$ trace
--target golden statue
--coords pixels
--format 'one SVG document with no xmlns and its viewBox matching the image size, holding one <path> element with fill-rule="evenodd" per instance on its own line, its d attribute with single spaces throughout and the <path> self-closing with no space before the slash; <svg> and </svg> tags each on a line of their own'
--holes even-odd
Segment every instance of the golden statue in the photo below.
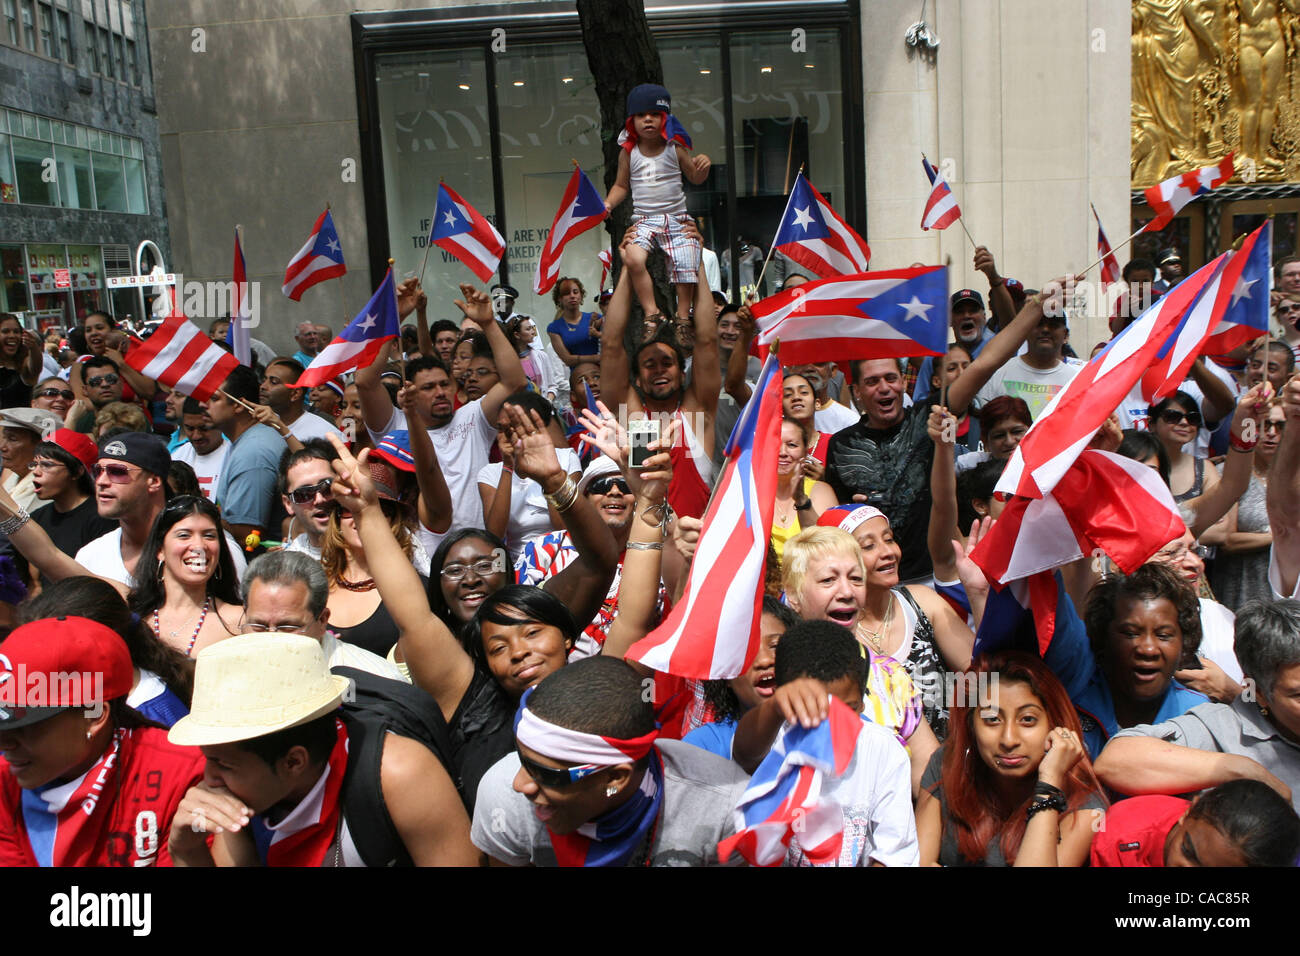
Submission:
<svg viewBox="0 0 1300 956">
<path fill-rule="evenodd" d="M 1300 0 L 1132 0 L 1132 134 L 1131 181 L 1135 187 L 1149 185 L 1179 173 L 1216 162 L 1229 150 L 1236 151 L 1238 173 L 1244 180 L 1281 181 L 1300 179 L 1300 36 Z"/>
</svg>

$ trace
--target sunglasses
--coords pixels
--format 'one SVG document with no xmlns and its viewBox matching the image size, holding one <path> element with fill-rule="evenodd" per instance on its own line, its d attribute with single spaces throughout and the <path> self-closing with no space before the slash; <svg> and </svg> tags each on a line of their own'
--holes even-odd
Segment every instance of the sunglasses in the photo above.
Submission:
<svg viewBox="0 0 1300 956">
<path fill-rule="evenodd" d="M 331 494 L 332 479 L 326 478 L 312 485 L 300 487 L 289 492 L 289 496 L 294 503 L 305 504 L 313 502 L 318 495 L 323 497 L 330 498 Z"/>
<path fill-rule="evenodd" d="M 106 475 L 110 483 L 116 483 L 120 484 L 129 483 L 134 477 L 132 467 L 124 464 L 115 464 L 101 465 L 97 463 L 91 468 L 92 477 L 97 481 L 101 475 Z"/>
<path fill-rule="evenodd" d="M 53 399 L 60 398 L 69 401 L 75 400 L 75 395 L 73 391 L 67 389 L 47 388 L 36 393 L 38 397 Z"/>
<path fill-rule="evenodd" d="M 616 475 L 603 476 L 592 481 L 587 490 L 589 494 L 603 495 L 608 494 L 611 488 L 617 487 L 621 494 L 627 495 L 631 494 L 630 486 L 624 477 Z"/>
<path fill-rule="evenodd" d="M 521 765 L 535 782 L 542 786 L 554 789 L 564 789 L 584 778 L 605 768 L 599 765 L 589 764 L 563 768 L 546 767 L 532 761 L 517 751 Z"/>
<path fill-rule="evenodd" d="M 1180 424 L 1185 420 L 1188 424 L 1198 428 L 1202 425 L 1202 419 L 1201 415 L 1198 411 L 1184 412 L 1171 408 L 1161 412 L 1160 416 L 1160 420 L 1170 425 L 1176 425 Z"/>
<path fill-rule="evenodd" d="M 118 376 L 110 373 L 102 376 L 98 376 L 87 379 L 86 384 L 90 387 L 98 387 L 102 385 L 112 386 L 117 384 L 120 380 Z"/>
</svg>

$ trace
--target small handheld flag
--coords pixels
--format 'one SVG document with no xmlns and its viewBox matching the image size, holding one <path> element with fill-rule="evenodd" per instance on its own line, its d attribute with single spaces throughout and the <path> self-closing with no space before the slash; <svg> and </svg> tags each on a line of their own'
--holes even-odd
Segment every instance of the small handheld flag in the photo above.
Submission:
<svg viewBox="0 0 1300 956">
<path fill-rule="evenodd" d="M 920 227 L 925 230 L 934 229 L 943 230 L 960 218 L 961 213 L 956 200 L 939 170 L 922 154 L 923 168 L 931 185 L 931 193 L 927 199 Z"/>
<path fill-rule="evenodd" d="M 346 273 L 340 242 L 328 207 L 317 219 L 306 242 L 288 264 L 282 288 L 283 294 L 298 302 L 303 292 L 311 286 L 330 278 L 340 277 Z"/>
<path fill-rule="evenodd" d="M 608 217 L 603 198 L 577 163 L 570 178 L 540 258 L 534 284 L 534 292 L 539 295 L 548 292 L 558 279 L 560 259 L 567 243 Z"/>
<path fill-rule="evenodd" d="M 866 272 L 871 258 L 869 246 L 838 214 L 800 172 L 796 178 L 773 245 L 790 259 L 809 269 L 821 278 Z"/>
<path fill-rule="evenodd" d="M 400 329 L 394 276 L 390 265 L 383 281 L 367 304 L 330 344 L 321 350 L 292 388 L 313 387 L 373 362 L 386 342 L 399 336 Z"/>
<path fill-rule="evenodd" d="M 249 326 L 251 311 L 245 261 L 242 249 L 239 227 L 236 227 L 235 238 L 233 277 L 234 289 L 234 300 L 231 317 L 228 327 L 226 340 L 241 365 L 251 367 L 251 336 Z"/>
<path fill-rule="evenodd" d="M 1163 230 L 1184 206 L 1193 199 L 1230 180 L 1234 174 L 1233 153 L 1229 152 L 1218 164 L 1191 171 L 1168 179 L 1145 190 L 1143 195 L 1156 215 L 1141 231 L 1157 232 Z"/>
<path fill-rule="evenodd" d="M 429 245 L 441 248 L 460 260 L 483 282 L 487 282 L 498 268 L 505 249 L 505 241 L 491 223 L 444 182 L 439 186 L 437 204 L 429 238 Z"/>
</svg>

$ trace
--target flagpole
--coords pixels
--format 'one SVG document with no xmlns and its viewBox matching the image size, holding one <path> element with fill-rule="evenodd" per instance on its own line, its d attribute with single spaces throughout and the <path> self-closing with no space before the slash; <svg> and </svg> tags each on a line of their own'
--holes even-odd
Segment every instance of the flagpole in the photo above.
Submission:
<svg viewBox="0 0 1300 956">
<path fill-rule="evenodd" d="M 430 231 L 430 237 L 427 237 L 426 245 L 419 275 L 419 282 L 422 287 L 422 284 L 432 243 L 431 237 L 432 233 L 432 228 Z M 440 177 L 439 184 L 440 188 L 445 183 L 444 179 Z M 435 202 L 435 219 L 437 214 L 437 205 Z"/>
<path fill-rule="evenodd" d="M 407 382 L 406 367 L 406 359 L 401 336 L 401 321 L 400 310 L 396 310 L 396 300 L 394 303 L 395 310 L 398 311 L 399 325 L 399 334 L 397 340 L 398 351 L 401 368 L 401 375 L 404 388 Z M 390 271 L 393 269 L 395 262 L 394 258 L 388 258 L 388 267 Z M 396 282 L 394 276 L 394 294 L 396 297 Z"/>
<path fill-rule="evenodd" d="M 1080 271 L 1077 274 L 1081 276 L 1085 274 L 1102 262 L 1103 262 L 1107 255 L 1112 255 L 1117 251 L 1130 243 L 1147 228 L 1144 225 L 1123 241 L 1114 247 Z"/>
<path fill-rule="evenodd" d="M 767 267 L 770 262 L 775 250 L 775 243 L 776 235 L 773 242 L 770 246 L 762 268 L 755 284 L 756 291 L 762 288 L 762 281 Z M 779 235 L 781 226 L 784 222 L 784 218 L 789 209 L 792 196 L 792 191 L 787 200 L 787 205 L 783 211 L 781 220 L 778 226 L 778 231 L 777 235 Z M 796 175 L 796 178 L 803 173 L 804 165 L 802 162 Z M 737 278 L 739 275 L 739 262 L 736 266 Z"/>
</svg>

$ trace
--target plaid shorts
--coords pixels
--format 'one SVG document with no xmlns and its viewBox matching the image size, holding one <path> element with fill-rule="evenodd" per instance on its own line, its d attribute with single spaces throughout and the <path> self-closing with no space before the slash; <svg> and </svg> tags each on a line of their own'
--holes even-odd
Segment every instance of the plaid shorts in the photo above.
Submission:
<svg viewBox="0 0 1300 956">
<path fill-rule="evenodd" d="M 683 226 L 692 221 L 688 214 L 677 215 L 633 216 L 631 223 L 636 228 L 632 242 L 650 253 L 656 243 L 662 248 L 670 263 L 669 282 L 689 284 L 697 282 L 701 259 L 701 246 L 697 241 L 685 235 Z"/>
</svg>

